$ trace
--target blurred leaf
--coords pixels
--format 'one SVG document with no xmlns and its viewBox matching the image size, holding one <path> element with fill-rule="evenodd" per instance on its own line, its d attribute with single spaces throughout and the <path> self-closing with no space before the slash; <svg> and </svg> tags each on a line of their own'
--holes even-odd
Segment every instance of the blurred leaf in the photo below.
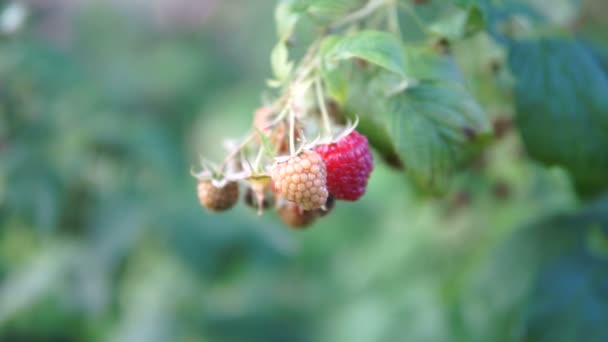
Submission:
<svg viewBox="0 0 608 342">
<path fill-rule="evenodd" d="M 608 76 L 584 44 L 575 40 L 544 39 L 536 41 L 519 41 L 510 43 L 509 64 L 517 80 L 515 91 L 518 124 L 527 149 L 531 156 L 549 165 L 560 165 L 569 170 L 581 192 L 586 194 L 597 193 L 608 187 L 608 123 L 608 82 Z"/>
<path fill-rule="evenodd" d="M 308 13 L 317 19 L 324 20 L 332 20 L 362 7 L 368 0 L 294 0 L 293 6 L 294 10 Z"/>
<path fill-rule="evenodd" d="M 452 0 L 452 4 L 453 3 L 456 5 L 463 7 L 469 6 L 478 2 L 478 0 Z"/>
<path fill-rule="evenodd" d="M 299 15 L 293 11 L 292 6 L 289 2 L 280 2 L 277 6 L 275 10 L 275 18 L 277 30 L 278 37 L 280 41 L 285 41 L 289 39 L 292 35 L 295 29 L 297 22 L 299 18 Z"/>
<path fill-rule="evenodd" d="M 429 26 L 429 31 L 434 34 L 451 40 L 455 40 L 469 37 L 483 30 L 486 26 L 484 15 L 480 8 L 477 6 L 471 6 L 466 10 L 462 10 L 447 17 L 441 19 L 437 22 Z"/>
<path fill-rule="evenodd" d="M 404 56 L 401 43 L 398 38 L 391 34 L 386 32 L 374 31 L 362 31 L 355 34 L 342 38 L 338 41 L 331 41 L 332 48 L 327 51 L 323 57 L 330 66 L 342 60 L 355 58 L 359 58 L 398 74 L 404 76 L 406 72 L 404 61 Z"/>
<path fill-rule="evenodd" d="M 124 285 L 121 292 L 121 303 L 124 307 L 124 312 L 115 328 L 111 333 L 111 340 L 122 341 L 162 341 L 173 340 L 175 325 L 172 319 L 180 302 L 184 301 L 186 296 L 191 298 L 194 294 L 192 290 L 192 280 L 180 265 L 176 264 L 174 259 L 167 256 L 152 243 L 145 245 L 131 261 L 129 265 L 130 271 L 124 281 Z"/>
<path fill-rule="evenodd" d="M 608 339 L 608 329 L 605 324 L 608 319 L 608 267 L 608 260 L 602 255 L 595 254 L 589 238 L 600 233 L 604 239 L 608 236 L 608 199 L 604 198 L 575 214 L 552 217 L 523 232 L 522 236 L 527 242 L 522 241 L 532 253 L 526 253 L 532 259 L 525 262 L 539 271 L 532 280 L 533 284 L 519 321 L 518 334 L 522 339 L 538 341 L 569 341 L 578 340 L 583 336 L 590 341 L 603 341 Z"/>
<path fill-rule="evenodd" d="M 504 320 L 504 327 L 509 333 L 509 340 L 552 341 L 571 341 L 583 338 L 592 341 L 604 341 L 606 335 L 605 322 L 608 314 L 605 294 L 608 289 L 608 260 L 603 254 L 596 254 L 591 238 L 600 234 L 604 240 L 608 235 L 608 198 L 604 198 L 576 212 L 568 214 L 553 214 L 549 217 L 518 231 L 510 238 L 500 244 L 489 260 L 487 270 L 478 273 L 485 279 L 482 287 L 472 289 L 481 301 L 491 303 L 494 313 L 493 321 Z M 490 336 L 495 336 L 490 330 Z"/>
<path fill-rule="evenodd" d="M 346 94 L 344 102 L 340 103 L 344 108 L 346 113 L 352 120 L 359 119 L 359 124 L 357 130 L 365 135 L 374 149 L 379 152 L 383 159 L 391 165 L 400 169 L 403 165 L 395 150 L 394 144 L 389 133 L 390 127 L 387 123 L 386 116 L 386 104 L 387 98 L 386 93 L 387 83 L 391 86 L 397 81 L 398 77 L 394 74 L 379 68 L 361 68 L 360 66 L 350 65 L 350 69 L 345 69 L 345 66 L 341 65 L 339 71 L 337 68 L 334 72 L 338 73 L 338 77 L 343 77 Z"/>
<path fill-rule="evenodd" d="M 325 58 L 323 58 L 320 67 L 322 76 L 326 86 L 329 95 L 340 104 L 344 104 L 348 95 L 348 80 L 345 68 L 343 65 L 333 65 Z M 325 56 L 334 49 L 336 45 L 340 40 L 340 38 L 336 36 L 328 36 L 322 43 L 320 51 L 321 55 Z"/>
<path fill-rule="evenodd" d="M 529 297 L 529 302 L 523 314 L 521 326 L 519 328 L 519 334 L 523 340 L 534 341 L 560 342 L 575 341 L 583 337 L 588 341 L 608 341 L 608 328 L 605 323 L 608 319 L 608 272 L 608 262 L 604 260 L 599 260 L 581 253 L 577 255 L 557 258 L 545 265 L 535 281 L 535 286 Z"/>
<path fill-rule="evenodd" d="M 413 44 L 406 47 L 404 62 L 409 77 L 414 79 L 404 82 L 398 75 L 379 69 L 353 66 L 347 80 L 343 80 L 344 74 L 325 78 L 343 86 L 348 91 L 344 105 L 349 113 L 360 118 L 360 131 L 367 135 L 373 147 L 381 153 L 388 164 L 400 168 L 405 165 L 406 171 L 420 188 L 433 193 L 439 193 L 444 191 L 450 176 L 465 162 L 477 152 L 490 133 L 489 121 L 477 102 L 464 88 L 461 82 L 462 77 L 458 68 L 451 57 L 439 55 L 428 48 Z"/>
<path fill-rule="evenodd" d="M 473 35 L 484 30 L 486 25 L 486 20 L 484 14 L 480 8 L 476 6 L 471 6 L 467 11 L 467 16 L 465 24 L 462 31 L 464 37 L 468 37 Z"/>
<path fill-rule="evenodd" d="M 293 62 L 289 61 L 289 54 L 287 46 L 285 42 L 279 42 L 274 48 L 271 54 L 271 65 L 275 76 L 278 81 L 282 82 L 289 78 L 294 66 Z"/>
<path fill-rule="evenodd" d="M 440 80 L 462 82 L 463 76 L 452 56 L 441 54 L 435 51 L 430 47 L 418 44 L 406 44 L 404 48 L 405 60 L 405 64 L 407 72 L 407 76 L 422 81 L 426 80 L 435 81 Z"/>
<path fill-rule="evenodd" d="M 58 285 L 57 284 L 73 265 L 73 261 L 78 259 L 79 251 L 75 246 L 65 243 L 59 245 L 46 247 L 37 254 L 30 263 L 22 267 L 20 271 L 13 274 L 3 282 L 0 288 L 0 323 L 3 323 L 12 318 L 22 310 L 33 304 L 53 287 Z"/>
<path fill-rule="evenodd" d="M 398 153 L 407 168 L 407 173 L 419 187 L 433 193 L 440 193 L 445 191 L 450 178 L 459 167 L 473 156 L 491 133 L 489 120 L 477 102 L 460 84 L 447 82 L 437 83 L 426 82 L 410 88 L 390 99 L 388 113 L 390 133 Z"/>
</svg>

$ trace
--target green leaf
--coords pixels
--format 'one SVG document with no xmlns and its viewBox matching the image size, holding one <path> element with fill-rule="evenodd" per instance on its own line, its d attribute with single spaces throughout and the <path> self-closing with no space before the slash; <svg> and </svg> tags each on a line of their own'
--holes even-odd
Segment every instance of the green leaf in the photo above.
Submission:
<svg viewBox="0 0 608 342">
<path fill-rule="evenodd" d="M 344 104 L 348 95 L 348 79 L 344 65 L 337 66 L 330 63 L 323 57 L 321 64 L 321 74 L 329 95 L 340 104 Z M 340 38 L 336 36 L 328 36 L 323 42 L 321 46 L 321 55 L 326 56 L 335 46 L 340 40 Z"/>
<path fill-rule="evenodd" d="M 327 64 L 331 66 L 342 60 L 346 60 L 355 58 L 359 58 L 405 77 L 406 72 L 404 60 L 405 60 L 400 40 L 390 33 L 377 31 L 362 31 L 355 34 L 343 38 L 333 43 L 333 48 L 327 51 L 324 57 Z"/>
<path fill-rule="evenodd" d="M 464 36 L 466 37 L 471 36 L 475 34 L 484 30 L 486 26 L 486 20 L 484 14 L 481 9 L 477 6 L 473 6 L 468 9 L 467 14 L 467 18 L 464 29 Z"/>
<path fill-rule="evenodd" d="M 263 148 L 263 152 L 268 158 L 272 159 L 276 157 L 276 153 L 275 148 L 273 145 L 270 141 L 269 137 L 260 130 L 256 128 L 255 129 L 256 133 L 260 139 Z"/>
<path fill-rule="evenodd" d="M 439 36 L 453 40 L 469 37 L 483 30 L 486 25 L 484 14 L 478 6 L 471 6 L 466 10 L 462 10 L 443 19 L 433 24 L 429 28 L 430 32 Z"/>
<path fill-rule="evenodd" d="M 608 341 L 608 330 L 605 323 L 608 319 L 608 260 L 604 254 L 594 254 L 589 237 L 602 233 L 602 239 L 608 238 L 608 198 L 605 198 L 578 212 L 566 215 L 562 214 L 547 218 L 531 226 L 517 231 L 515 235 L 500 246 L 488 264 L 482 279 L 483 286 L 475 291 L 487 302 L 493 303 L 493 309 L 510 320 L 511 340 L 524 341 L 554 342 L 583 340 L 588 341 Z"/>
<path fill-rule="evenodd" d="M 293 10 L 292 5 L 288 2 L 280 2 L 277 6 L 275 12 L 275 18 L 277 29 L 277 34 L 280 41 L 285 41 L 289 39 L 292 35 L 294 31 L 299 18 L 299 15 Z"/>
<path fill-rule="evenodd" d="M 276 79 L 280 82 L 284 81 L 290 76 L 294 66 L 293 62 L 289 61 L 289 54 L 288 49 L 285 43 L 281 41 L 274 48 L 271 54 L 271 65 Z"/>
<path fill-rule="evenodd" d="M 367 0 L 295 0 L 293 4 L 294 11 L 305 12 L 319 20 L 333 20 L 343 15 L 354 11 L 362 7 L 366 4 Z"/>
<path fill-rule="evenodd" d="M 608 328 L 605 323 L 608 319 L 608 271 L 608 262 L 591 256 L 581 250 L 578 254 L 556 258 L 543 267 L 535 282 L 534 288 L 530 295 L 528 304 L 523 313 L 518 335 L 524 340 L 529 341 L 564 342 L 580 340 L 583 336 L 587 341 L 608 341 Z"/>
<path fill-rule="evenodd" d="M 359 124 L 357 130 L 365 135 L 368 139 L 371 145 L 389 165 L 401 169 L 403 164 L 396 152 L 391 138 L 389 134 L 389 128 L 385 119 L 387 97 L 386 96 L 386 89 L 391 86 L 393 79 L 397 78 L 395 74 L 391 73 L 379 68 L 371 66 L 363 68 L 357 65 L 347 64 L 340 66 L 341 77 L 345 77 L 346 81 L 346 98 L 344 102 L 340 103 L 351 120 L 359 119 Z"/>
<path fill-rule="evenodd" d="M 544 39 L 536 41 L 519 41 L 510 43 L 509 64 L 517 81 L 515 89 L 517 115 L 516 119 L 526 147 L 531 156 L 549 165 L 558 165 L 568 169 L 582 194 L 594 194 L 608 187 L 608 115 L 608 76 L 590 50 L 579 41 L 572 40 Z"/>
<path fill-rule="evenodd" d="M 430 81 L 443 80 L 461 82 L 463 81 L 463 77 L 459 68 L 455 62 L 453 57 L 449 55 L 439 54 L 430 47 L 417 44 L 409 44 L 404 47 L 406 69 L 409 77 L 419 80 L 432 80 Z"/>
<path fill-rule="evenodd" d="M 446 189 L 451 177 L 459 167 L 478 151 L 481 145 L 491 134 L 489 121 L 479 105 L 461 84 L 452 82 L 424 82 L 390 99 L 388 109 L 390 133 L 398 153 L 407 168 L 407 174 L 421 189 L 434 193 L 442 193 Z"/>
<path fill-rule="evenodd" d="M 452 0 L 452 3 L 457 6 L 464 7 L 469 7 L 473 5 L 477 5 L 479 3 L 484 1 L 482 0 Z"/>
<path fill-rule="evenodd" d="M 344 107 L 351 117 L 360 117 L 359 130 L 368 136 L 371 143 L 391 165 L 398 166 L 404 165 L 407 173 L 422 190 L 437 194 L 445 190 L 451 176 L 465 162 L 479 150 L 490 134 L 490 125 L 484 112 L 463 86 L 459 69 L 450 57 L 440 56 L 425 47 L 411 45 L 406 47 L 406 55 L 405 62 L 409 77 L 415 78 L 407 83 L 398 75 L 372 65 L 362 68 L 354 63 L 349 70 L 339 70 L 346 75 L 347 95 Z"/>
<path fill-rule="evenodd" d="M 571 215 L 561 215 L 547 219 L 520 233 L 520 238 L 513 242 L 525 247 L 528 260 L 522 260 L 527 266 L 534 265 L 534 275 L 530 280 L 532 285 L 519 316 L 518 340 L 561 342 L 578 340 L 583 337 L 589 341 L 608 341 L 608 328 L 605 323 L 608 319 L 608 260 L 604 255 L 594 254 L 589 237 L 600 235 L 603 240 L 608 236 L 608 199 L 604 198 L 579 212 Z M 511 267 L 521 267 L 520 263 Z M 507 268 L 502 271 L 511 272 Z"/>
</svg>

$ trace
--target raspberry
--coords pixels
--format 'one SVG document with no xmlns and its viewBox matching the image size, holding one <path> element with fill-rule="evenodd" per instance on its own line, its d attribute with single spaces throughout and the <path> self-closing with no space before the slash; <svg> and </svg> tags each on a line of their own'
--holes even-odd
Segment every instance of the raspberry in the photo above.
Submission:
<svg viewBox="0 0 608 342">
<path fill-rule="evenodd" d="M 299 155 L 291 157 L 285 161 L 277 164 L 272 171 L 272 179 L 277 192 L 289 201 L 297 203 L 304 210 L 312 210 L 320 208 L 325 204 L 328 197 L 328 192 L 326 186 L 326 167 L 321 157 L 315 151 L 303 151 Z"/>
<path fill-rule="evenodd" d="M 369 177 L 373 169 L 373 158 L 370 151 L 367 138 L 354 130 L 350 134 L 336 142 L 331 144 L 318 146 L 315 150 L 324 160 L 327 170 L 327 186 L 330 193 L 334 195 L 336 199 L 352 201 L 356 201 L 365 193 Z"/>
<path fill-rule="evenodd" d="M 238 200 L 239 196 L 238 182 L 229 182 L 222 187 L 215 186 L 211 181 L 205 180 L 201 180 L 198 184 L 198 195 L 201 205 L 213 212 L 219 212 L 227 210 L 233 207 Z"/>
<path fill-rule="evenodd" d="M 316 220 L 319 215 L 317 210 L 311 211 L 305 211 L 300 208 L 296 203 L 288 202 L 284 205 L 280 206 L 277 210 L 279 216 L 284 223 L 290 227 L 300 229 L 305 228 L 313 224 Z"/>
</svg>

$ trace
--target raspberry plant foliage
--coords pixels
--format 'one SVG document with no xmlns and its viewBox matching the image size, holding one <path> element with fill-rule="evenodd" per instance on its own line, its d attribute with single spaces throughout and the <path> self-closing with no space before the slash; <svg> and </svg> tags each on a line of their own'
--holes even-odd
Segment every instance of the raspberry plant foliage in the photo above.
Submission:
<svg viewBox="0 0 608 342">
<path fill-rule="evenodd" d="M 521 125 L 522 136 L 528 152 L 542 162 L 561 165 L 568 170 L 581 191 L 605 185 L 607 167 L 604 156 L 593 158 L 605 146 L 606 110 L 604 101 L 597 95 L 607 83 L 598 61 L 580 51 L 567 53 L 581 45 L 573 37 L 553 38 L 552 13 L 542 13 L 532 5 L 480 0 L 456 1 L 358 0 L 283 0 L 278 2 L 275 13 L 278 40 L 269 55 L 273 76 L 268 81 L 264 104 L 254 112 L 253 128 L 245 138 L 230 145 L 228 155 L 221 165 L 213 167 L 216 182 L 243 182 L 255 195 L 261 211 L 269 192 L 280 203 L 284 200 L 297 204 L 304 210 L 322 210 L 324 201 L 330 195 L 339 200 L 357 200 L 364 194 L 373 165 L 371 156 L 355 161 L 343 156 L 336 157 L 338 165 L 328 160 L 322 146 L 335 146 L 350 134 L 361 135 L 388 165 L 404 172 L 413 188 L 422 194 L 440 196 L 448 192 L 459 174 L 466 173 L 472 163 L 493 139 L 492 119 L 514 116 Z M 570 59 L 583 60 L 580 77 L 570 70 L 562 75 L 554 70 L 546 80 L 554 84 L 544 88 L 560 97 L 550 104 L 540 98 L 546 98 L 535 80 L 542 77 L 546 58 L 553 64 L 567 65 Z M 301 182 L 301 172 L 285 168 L 296 160 L 312 157 L 311 151 L 321 152 L 324 160 L 324 176 L 312 182 Z M 590 135 L 595 141 L 586 147 L 573 143 L 585 127 L 581 120 L 562 120 L 580 97 L 588 108 L 589 122 L 595 123 Z M 588 81 L 594 85 L 593 96 L 585 96 L 576 88 Z M 547 57 L 536 45 L 553 47 L 553 52 Z M 557 120 L 554 129 L 539 126 L 547 120 Z M 530 26 L 518 24 L 521 15 L 529 19 Z M 558 86 L 556 76 L 573 79 Z M 534 61 L 536 65 L 530 68 L 520 58 Z M 462 48 L 479 50 L 466 54 L 458 53 Z M 564 53 L 555 50 L 562 45 L 566 48 Z M 347 148 L 341 148 L 338 153 L 348 154 Z M 354 177 L 358 169 L 362 179 Z M 602 76 L 592 78 L 593 71 Z"/>
<path fill-rule="evenodd" d="M 355 11 L 343 11 L 348 3 L 355 7 L 358 1 L 284 1 L 279 4 L 277 15 L 279 41 L 273 52 L 281 51 L 280 58 L 271 59 L 276 78 L 269 83 L 275 85 L 289 83 L 285 70 L 293 70 L 294 63 L 286 52 L 291 37 L 297 36 L 296 23 L 312 19 L 322 33 L 315 37 L 308 51 L 317 57 L 310 63 L 319 70 L 316 82 L 326 95 L 341 108 L 347 117 L 360 119 L 359 131 L 365 135 L 380 154 L 394 163 L 403 166 L 412 183 L 424 192 L 439 194 L 447 190 L 451 177 L 477 152 L 491 134 L 489 119 L 469 91 L 450 55 L 432 48 L 438 36 L 422 39 L 406 39 L 406 29 L 400 26 L 400 17 L 415 5 L 412 1 L 369 1 Z M 462 10 L 451 4 L 445 4 L 447 21 L 451 26 L 442 30 L 459 33 L 459 39 L 480 30 L 483 23 L 480 7 L 464 5 Z M 326 15 L 317 18 L 318 11 Z"/>
<path fill-rule="evenodd" d="M 299 1 L 280 1 L 275 12 L 278 41 L 271 53 L 272 79 L 268 80 L 269 100 L 254 112 L 253 128 L 246 138 L 230 146 L 228 156 L 219 166 L 204 161 L 204 170 L 196 175 L 200 182 L 241 182 L 255 193 L 261 213 L 265 197 L 270 190 L 280 203 L 283 199 L 296 204 L 303 210 L 324 209 L 325 202 L 330 195 L 339 200 L 357 201 L 364 195 L 374 165 L 367 141 L 384 157 L 405 168 L 413 183 L 425 192 L 441 193 L 450 175 L 472 156 L 477 147 L 490 133 L 489 121 L 460 78 L 431 72 L 427 75 L 420 73 L 419 63 L 447 64 L 448 56 L 436 51 L 426 42 L 406 45 L 400 26 L 401 2 L 381 0 Z M 312 24 L 314 33 L 310 41 L 303 46 L 304 52 L 298 57 L 293 48 L 301 36 L 297 27 L 306 22 Z M 305 170 L 302 163 L 313 167 Z"/>
</svg>

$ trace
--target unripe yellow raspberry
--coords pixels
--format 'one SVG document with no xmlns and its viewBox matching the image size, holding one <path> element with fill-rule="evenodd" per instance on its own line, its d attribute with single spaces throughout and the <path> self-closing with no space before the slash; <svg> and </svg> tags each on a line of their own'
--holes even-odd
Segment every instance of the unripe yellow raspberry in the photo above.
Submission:
<svg viewBox="0 0 608 342">
<path fill-rule="evenodd" d="M 222 187 L 218 187 L 208 180 L 201 180 L 198 184 L 198 197 L 202 206 L 213 212 L 219 212 L 227 210 L 233 207 L 237 203 L 239 196 L 238 182 L 228 182 Z"/>
<path fill-rule="evenodd" d="M 326 187 L 326 179 L 327 175 L 325 165 L 320 155 L 313 151 L 304 151 L 299 154 L 291 157 L 287 160 L 276 165 L 272 171 L 272 177 L 275 189 L 278 193 L 286 199 L 297 204 L 304 210 L 313 210 L 321 208 L 326 202 L 328 197 L 328 191 Z"/>
</svg>

